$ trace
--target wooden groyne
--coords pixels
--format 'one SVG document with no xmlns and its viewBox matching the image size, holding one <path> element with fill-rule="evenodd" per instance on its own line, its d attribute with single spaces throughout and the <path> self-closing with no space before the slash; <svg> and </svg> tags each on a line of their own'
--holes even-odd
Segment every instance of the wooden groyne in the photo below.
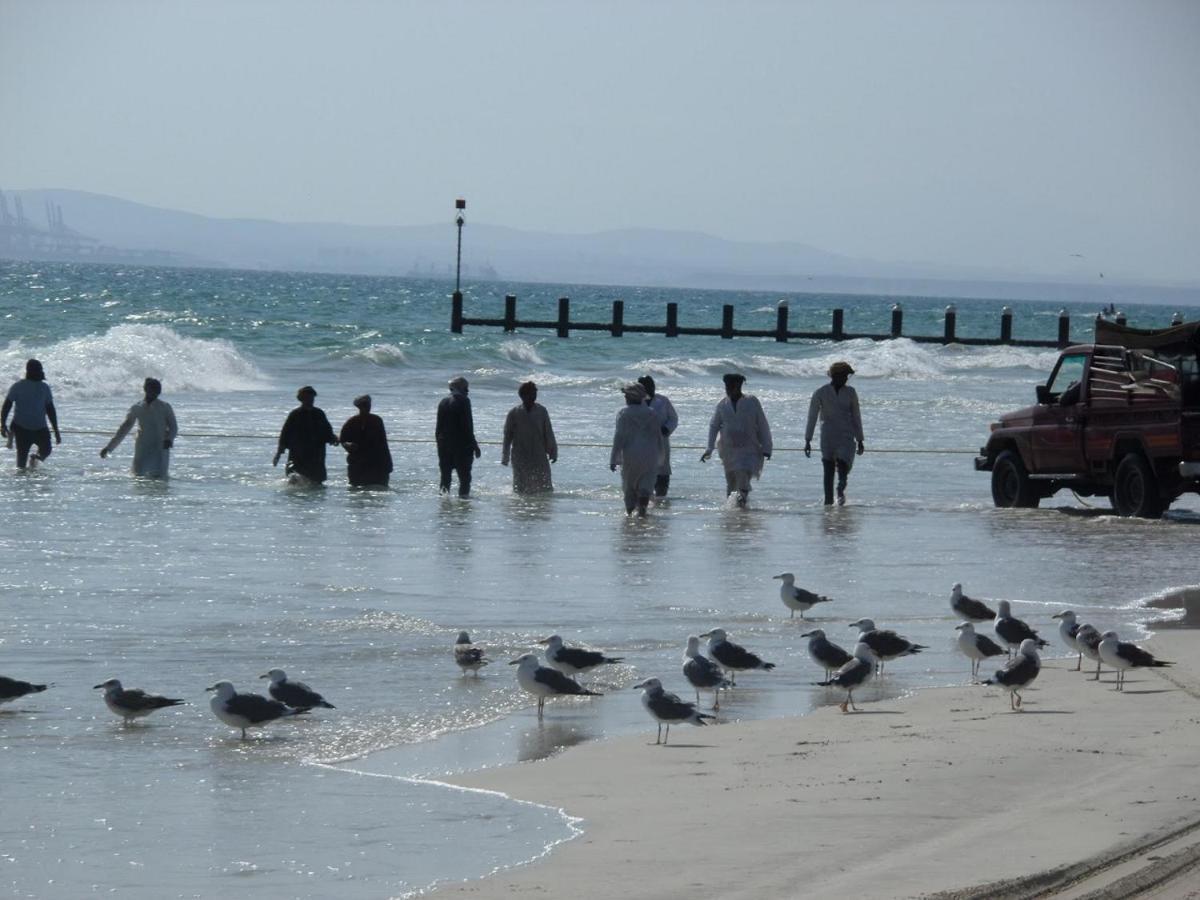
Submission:
<svg viewBox="0 0 1200 900">
<path fill-rule="evenodd" d="M 573 330 L 607 332 L 616 338 L 628 333 L 661 334 L 669 338 L 689 335 L 712 336 L 728 339 L 739 337 L 772 338 L 779 343 L 794 340 L 811 340 L 840 341 L 858 339 L 880 341 L 903 337 L 921 343 L 976 345 L 1004 345 L 1049 348 L 1061 348 L 1070 344 L 1070 317 L 1065 309 L 1060 310 L 1057 323 L 1057 338 L 1049 340 L 1014 339 L 1012 335 L 1013 315 L 1011 308 L 1005 306 L 1000 313 L 998 337 L 962 337 L 957 334 L 957 312 L 954 305 L 946 306 L 941 335 L 916 335 L 903 333 L 903 308 L 899 302 L 892 306 L 890 331 L 886 334 L 863 333 L 846 330 L 844 309 L 833 309 L 830 331 L 794 331 L 789 329 L 789 307 L 786 301 L 778 303 L 775 328 L 758 329 L 736 328 L 734 322 L 735 306 L 728 304 L 723 306 L 720 327 L 699 327 L 678 325 L 678 302 L 667 302 L 665 320 L 662 324 L 628 323 L 625 319 L 624 300 L 613 300 L 611 321 L 602 322 L 573 322 L 570 318 L 570 300 L 566 297 L 558 298 L 557 318 L 553 320 L 520 320 L 517 315 L 517 296 L 510 294 L 505 296 L 503 318 L 464 317 L 462 293 L 456 291 L 452 296 L 451 332 L 462 333 L 464 326 L 501 327 L 506 333 L 521 330 L 554 330 L 559 337 L 567 338 Z M 1118 315 L 1116 322 L 1124 324 L 1124 315 Z"/>
</svg>

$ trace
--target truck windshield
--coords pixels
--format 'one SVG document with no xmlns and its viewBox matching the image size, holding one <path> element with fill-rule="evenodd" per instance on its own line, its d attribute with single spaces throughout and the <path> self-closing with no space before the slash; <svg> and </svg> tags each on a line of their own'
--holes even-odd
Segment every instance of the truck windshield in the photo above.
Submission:
<svg viewBox="0 0 1200 900">
<path fill-rule="evenodd" d="M 1086 354 L 1073 354 L 1062 357 L 1061 362 L 1049 386 L 1049 393 L 1056 397 L 1061 395 L 1071 384 L 1082 381 L 1086 358 Z"/>
</svg>

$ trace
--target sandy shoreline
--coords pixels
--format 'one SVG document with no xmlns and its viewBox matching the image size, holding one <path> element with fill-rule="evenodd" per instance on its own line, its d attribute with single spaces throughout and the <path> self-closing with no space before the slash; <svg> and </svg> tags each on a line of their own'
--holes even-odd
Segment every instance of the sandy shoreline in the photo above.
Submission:
<svg viewBox="0 0 1200 900">
<path fill-rule="evenodd" d="M 1034 690 L 1026 692 L 1026 713 L 1010 714 L 1006 696 L 994 688 L 971 686 L 931 689 L 900 700 L 865 704 L 863 713 L 844 716 L 833 706 L 803 717 L 703 728 L 677 727 L 670 748 L 655 747 L 645 734 L 575 747 L 553 759 L 474 773 L 452 780 L 564 809 L 584 819 L 585 834 L 536 862 L 483 880 L 441 887 L 436 896 L 503 897 L 568 890 L 573 898 L 716 896 L 733 898 L 853 895 L 869 897 L 1128 896 L 1197 897 L 1196 880 L 1176 871 L 1192 871 L 1200 856 L 1200 774 L 1195 750 L 1200 721 L 1200 664 L 1193 661 L 1200 631 L 1163 631 L 1146 645 L 1161 657 L 1178 661 L 1173 669 L 1129 674 L 1125 694 L 1114 692 L 1108 675 L 1098 684 L 1071 670 L 1074 661 L 1048 660 Z"/>
</svg>

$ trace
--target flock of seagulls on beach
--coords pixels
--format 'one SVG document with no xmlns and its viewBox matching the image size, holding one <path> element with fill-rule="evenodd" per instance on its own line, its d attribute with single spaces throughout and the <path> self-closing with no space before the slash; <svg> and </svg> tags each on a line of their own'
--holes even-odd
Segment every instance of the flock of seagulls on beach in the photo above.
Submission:
<svg viewBox="0 0 1200 900">
<path fill-rule="evenodd" d="M 1029 624 L 1013 616 L 1009 601 L 997 600 L 995 609 L 963 593 L 961 584 L 955 583 L 950 596 L 951 611 L 961 620 L 955 646 L 969 661 L 972 681 L 1001 687 L 1008 691 L 1011 711 L 1022 710 L 1021 691 L 1033 683 L 1041 671 L 1040 651 L 1049 645 Z M 702 726 L 717 716 L 700 711 L 701 692 L 712 692 L 714 712 L 720 709 L 720 691 L 734 689 L 738 673 L 773 670 L 776 665 L 730 639 L 720 627 L 687 638 L 682 674 L 697 696 L 694 703 L 666 690 L 660 678 L 649 678 L 637 684 L 643 706 L 659 727 L 656 743 L 668 743 L 671 724 L 687 723 Z M 815 685 L 846 690 L 841 712 L 857 711 L 852 695 L 875 677 L 882 677 L 885 664 L 929 649 L 891 630 L 878 628 L 872 618 L 861 618 L 848 625 L 858 631 L 853 653 L 835 644 L 820 627 L 804 632 L 809 658 L 825 675 Z M 543 640 L 545 666 L 536 653 L 526 652 L 511 660 L 519 687 L 535 698 L 539 721 L 544 715 L 545 700 L 556 697 L 594 697 L 603 695 L 577 680 L 605 666 L 620 664 L 624 658 L 568 644 L 556 633 Z M 268 696 L 238 692 L 234 684 L 224 679 L 209 687 L 211 712 L 221 721 L 247 735 L 247 730 L 333 706 L 305 683 L 290 680 L 282 669 L 274 668 L 259 677 L 269 680 Z M 1079 658 L 1074 671 L 1082 671 L 1084 657 L 1097 663 L 1093 680 L 1099 680 L 1103 664 L 1116 672 L 1115 690 L 1123 692 L 1126 673 L 1132 669 L 1172 666 L 1132 643 L 1121 641 L 1115 631 L 1100 632 L 1094 625 L 1079 622 L 1074 610 L 1055 614 L 1061 643 Z M 127 725 L 156 711 L 182 705 L 184 700 L 126 688 L 114 677 L 95 686 L 109 710 Z M 781 599 L 792 618 L 832 599 L 796 586 L 794 573 L 779 574 Z M 473 643 L 468 631 L 460 631 L 453 647 L 453 659 L 464 675 L 478 675 L 490 662 L 484 648 Z M 0 676 L 0 705 L 52 687 Z M 1002 657 L 1006 661 L 989 679 L 979 682 L 980 669 L 985 660 Z M 996 639 L 975 629 L 990 625 Z M 701 651 L 701 640 L 707 638 L 706 653 Z"/>
</svg>

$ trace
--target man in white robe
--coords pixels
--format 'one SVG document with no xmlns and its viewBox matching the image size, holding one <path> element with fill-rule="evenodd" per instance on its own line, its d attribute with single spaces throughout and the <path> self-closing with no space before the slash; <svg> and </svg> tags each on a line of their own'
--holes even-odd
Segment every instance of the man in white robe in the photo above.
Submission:
<svg viewBox="0 0 1200 900">
<path fill-rule="evenodd" d="M 132 464 L 132 473 L 137 476 L 168 479 L 170 451 L 178 431 L 176 420 L 171 406 L 159 398 L 162 388 L 161 384 L 157 379 L 147 378 L 144 383 L 144 399 L 133 405 L 112 439 L 99 454 L 104 459 L 122 442 L 136 423 L 138 427 Z"/>
<path fill-rule="evenodd" d="M 746 506 L 751 479 L 760 477 L 764 461 L 770 458 L 773 448 L 770 428 L 760 403 L 755 396 L 742 394 L 743 375 L 730 373 L 723 376 L 726 395 L 718 404 L 710 423 L 707 447 L 700 461 L 707 462 L 716 447 L 724 465 L 727 491 L 727 497 L 737 491 L 737 505 Z"/>
<path fill-rule="evenodd" d="M 627 404 L 617 416 L 610 459 L 610 469 L 615 472 L 619 465 L 622 471 L 622 485 L 627 516 L 636 509 L 640 518 L 645 516 L 658 471 L 662 450 L 662 432 L 659 416 L 646 404 L 647 394 L 640 384 L 634 383 L 622 388 Z"/>
<path fill-rule="evenodd" d="M 638 383 L 642 385 L 648 395 L 648 405 L 660 417 L 663 449 L 654 488 L 654 496 L 660 500 L 666 497 L 669 487 L 671 473 L 670 452 L 670 437 L 678 425 L 678 416 L 669 398 L 657 391 L 654 379 L 648 374 L 638 379 Z"/>
<path fill-rule="evenodd" d="M 533 381 L 521 383 L 518 392 L 521 403 L 508 412 L 504 425 L 501 464 L 505 466 L 512 464 L 514 494 L 548 493 L 553 490 L 550 464 L 557 462 L 557 445 L 547 410 L 536 402 L 538 388 Z"/>
<path fill-rule="evenodd" d="M 839 361 L 832 364 L 829 369 L 830 383 L 818 388 L 812 395 L 806 424 L 804 454 L 811 457 L 811 443 L 818 418 L 821 424 L 820 449 L 824 472 L 824 504 L 828 506 L 834 503 L 834 470 L 837 474 L 837 503 L 844 506 L 847 481 L 856 456 L 865 453 L 864 435 L 857 392 L 846 383 L 854 370 L 847 362 Z"/>
</svg>

